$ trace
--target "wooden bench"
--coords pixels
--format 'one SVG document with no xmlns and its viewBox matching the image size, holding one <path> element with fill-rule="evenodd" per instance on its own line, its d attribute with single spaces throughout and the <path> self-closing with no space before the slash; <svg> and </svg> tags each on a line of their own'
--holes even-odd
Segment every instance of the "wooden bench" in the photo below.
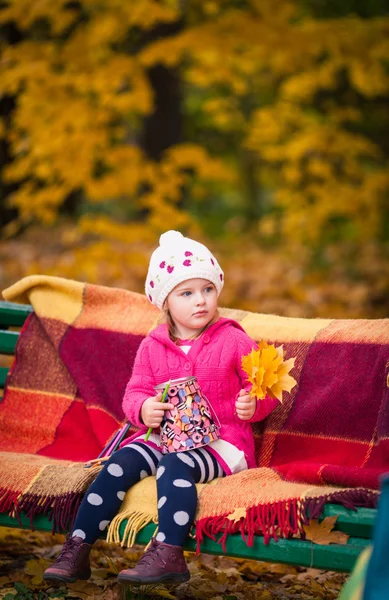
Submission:
<svg viewBox="0 0 389 600">
<path fill-rule="evenodd" d="M 251 547 L 247 546 L 240 534 L 229 535 L 226 544 L 226 554 L 231 557 L 236 557 L 311 567 L 320 569 L 342 571 L 351 571 L 360 553 L 371 543 L 372 531 L 376 515 L 376 509 L 360 508 L 354 511 L 335 504 L 326 504 L 322 512 L 321 519 L 330 516 L 337 516 L 335 529 L 350 535 L 347 544 L 339 544 L 321 545 L 297 538 L 272 540 L 265 545 L 262 536 L 255 536 L 254 543 Z M 31 306 L 0 301 L 0 411 L 4 385 L 21 327 L 32 310 Z M 22 514 L 20 522 L 8 514 L 0 513 L 0 525 L 5 527 L 30 528 L 30 521 Z M 219 555 L 223 552 L 221 546 L 207 537 L 202 544 L 202 552 Z M 34 529 L 51 532 L 52 525 L 47 516 L 39 516 L 33 520 Z M 147 544 L 156 529 L 152 524 L 145 527 L 137 536 L 136 543 Z M 195 540 L 188 539 L 185 550 L 195 551 Z"/>
</svg>

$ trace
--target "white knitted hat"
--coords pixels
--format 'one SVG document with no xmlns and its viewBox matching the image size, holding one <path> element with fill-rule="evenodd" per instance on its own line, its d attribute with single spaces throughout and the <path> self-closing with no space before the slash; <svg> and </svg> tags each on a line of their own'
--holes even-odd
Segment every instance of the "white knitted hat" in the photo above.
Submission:
<svg viewBox="0 0 389 600">
<path fill-rule="evenodd" d="M 154 251 L 151 257 L 145 285 L 145 291 L 150 302 L 161 309 L 168 294 L 180 283 L 188 279 L 201 278 L 211 281 L 215 285 L 218 297 L 224 284 L 224 274 L 215 258 L 205 245 L 185 237 L 178 231 L 171 230 L 161 235 L 158 248 Z"/>
</svg>

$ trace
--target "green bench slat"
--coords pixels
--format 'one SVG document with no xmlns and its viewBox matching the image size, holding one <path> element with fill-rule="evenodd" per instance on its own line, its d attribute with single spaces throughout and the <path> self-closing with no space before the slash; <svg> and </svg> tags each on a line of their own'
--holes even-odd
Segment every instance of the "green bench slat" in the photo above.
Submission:
<svg viewBox="0 0 389 600">
<path fill-rule="evenodd" d="M 4 387 L 5 382 L 7 374 L 9 369 L 6 367 L 0 367 L 0 388 Z"/>
<path fill-rule="evenodd" d="M 16 343 L 19 336 L 19 332 L 9 331 L 0 331 L 0 354 L 13 355 L 15 350 Z"/>
<path fill-rule="evenodd" d="M 9 327 L 10 326 L 21 326 L 24 322 L 28 316 L 33 310 L 30 305 L 21 305 L 16 303 L 1 301 L 0 304 L 0 328 L 3 326 Z"/>
<path fill-rule="evenodd" d="M 348 534 L 348 535 L 360 538 L 371 538 L 373 534 L 373 529 L 377 513 L 377 509 L 360 507 L 357 511 L 352 510 L 336 504 L 325 504 L 319 521 L 327 517 L 337 516 L 338 517 L 334 528 Z"/>
<path fill-rule="evenodd" d="M 369 540 L 354 538 L 349 538 L 348 543 L 344 545 L 333 544 L 329 545 L 319 545 L 311 542 L 298 539 L 288 539 L 270 540 L 269 544 L 265 545 L 263 537 L 255 536 L 253 546 L 249 547 L 239 533 L 228 536 L 226 543 L 226 556 L 233 557 L 260 560 L 277 563 L 294 564 L 299 566 L 338 571 L 351 571 L 354 566 L 359 555 L 365 547 L 369 546 Z M 223 554 L 221 546 L 207 537 L 202 544 L 202 552 L 219 555 Z M 147 544 L 156 529 L 153 523 L 145 528 L 137 535 L 136 542 L 142 544 Z M 195 551 L 196 544 L 194 540 L 189 540 L 185 545 L 186 550 Z M 126 522 L 120 528 L 121 535 L 123 535 Z"/>
<path fill-rule="evenodd" d="M 261 536 L 255 536 L 253 546 L 249 548 L 239 533 L 228 536 L 226 544 L 226 556 L 297 565 L 305 567 L 310 567 L 327 570 L 344 571 L 351 571 L 359 555 L 365 547 L 369 546 L 369 540 L 349 537 L 348 544 L 344 545 L 333 544 L 329 545 L 320 545 L 307 541 L 291 539 L 279 539 L 276 543 L 273 539 L 266 546 Z M 155 532 L 155 525 L 151 524 L 143 528 L 136 538 L 136 543 L 144 545 L 148 543 Z M 221 546 L 207 537 L 202 544 L 202 552 L 219 555 L 223 554 Z M 51 523 L 45 515 L 34 518 L 34 527 L 38 530 L 51 532 Z M 17 520 L 4 514 L 0 514 L 0 526 L 13 527 L 20 527 Z M 185 545 L 186 550 L 195 551 L 195 540 L 189 539 Z M 30 525 L 29 519 L 25 515 L 21 515 L 22 526 L 29 529 Z M 127 522 L 125 520 L 120 527 L 120 532 L 122 536 Z"/>
</svg>

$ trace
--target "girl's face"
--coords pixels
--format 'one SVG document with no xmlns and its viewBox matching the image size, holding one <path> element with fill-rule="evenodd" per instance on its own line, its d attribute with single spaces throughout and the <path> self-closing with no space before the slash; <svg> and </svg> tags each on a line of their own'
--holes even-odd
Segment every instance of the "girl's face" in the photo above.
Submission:
<svg viewBox="0 0 389 600">
<path fill-rule="evenodd" d="M 182 339 L 187 339 L 196 335 L 200 329 L 204 328 L 214 318 L 217 308 L 217 292 L 214 284 L 205 279 L 196 278 L 187 280 L 179 284 L 171 291 L 166 300 L 169 311 L 176 327 L 178 337 Z"/>
</svg>

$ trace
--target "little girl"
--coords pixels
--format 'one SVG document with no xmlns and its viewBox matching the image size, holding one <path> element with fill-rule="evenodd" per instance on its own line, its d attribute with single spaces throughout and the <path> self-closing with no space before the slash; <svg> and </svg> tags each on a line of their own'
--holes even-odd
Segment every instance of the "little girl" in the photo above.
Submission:
<svg viewBox="0 0 389 600">
<path fill-rule="evenodd" d="M 131 441 L 111 456 L 85 495 L 70 533 L 57 560 L 45 572 L 44 579 L 69 582 L 90 577 L 89 553 L 92 545 L 106 528 L 117 512 L 128 489 L 146 476 L 156 475 L 158 502 L 158 532 L 148 549 L 134 568 L 120 571 L 118 581 L 142 584 L 165 582 L 183 582 L 189 580 L 189 572 L 183 555 L 183 546 L 194 520 L 197 502 L 196 483 L 202 483 L 256 466 L 251 423 L 266 418 L 279 402 L 269 397 L 257 402 L 248 393 L 249 388 L 241 364 L 241 358 L 252 350 L 255 343 L 235 320 L 219 317 L 216 302 L 224 283 L 223 273 L 216 259 L 205 246 L 174 231 L 169 231 L 160 237 L 160 244 L 151 257 L 145 288 L 149 301 L 162 310 L 165 320 L 144 339 L 137 352 L 132 375 L 127 385 L 123 401 L 123 409 L 128 421 L 142 429 Z M 157 430 L 145 441 L 147 427 L 158 430 L 165 412 L 174 408 L 173 404 L 161 401 L 162 393 L 155 393 L 155 386 L 167 381 L 188 376 L 196 376 L 202 391 L 210 401 L 220 424 L 219 438 L 200 448 L 166 454 L 162 454 Z"/>
</svg>

